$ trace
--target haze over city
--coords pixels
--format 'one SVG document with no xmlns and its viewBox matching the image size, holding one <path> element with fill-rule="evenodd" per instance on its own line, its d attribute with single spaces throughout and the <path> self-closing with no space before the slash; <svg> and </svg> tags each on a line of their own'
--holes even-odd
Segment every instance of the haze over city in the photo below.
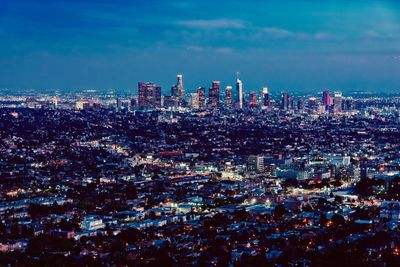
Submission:
<svg viewBox="0 0 400 267">
<path fill-rule="evenodd" d="M 112 1 L 94 0 L 72 1 L 62 0 L 56 1 L 2 0 L 0 6 L 0 89 L 59 89 L 65 92 L 95 88 L 102 90 L 110 89 L 137 92 L 137 81 L 152 81 L 163 87 L 163 92 L 168 92 L 178 73 L 184 73 L 187 92 L 192 92 L 199 86 L 208 86 L 212 80 L 220 80 L 224 86 L 235 82 L 235 73 L 240 71 L 246 93 L 267 86 L 273 91 L 321 91 L 325 89 L 346 91 L 353 90 L 367 90 L 377 92 L 400 92 L 400 48 L 400 3 L 396 1 L 308 1 L 304 0 L 260 1 L 192 1 L 158 1 Z"/>
</svg>

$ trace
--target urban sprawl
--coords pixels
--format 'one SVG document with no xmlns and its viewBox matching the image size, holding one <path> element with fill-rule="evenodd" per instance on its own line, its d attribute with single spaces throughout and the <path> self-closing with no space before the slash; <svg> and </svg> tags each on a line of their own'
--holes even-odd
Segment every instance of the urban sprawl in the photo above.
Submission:
<svg viewBox="0 0 400 267">
<path fill-rule="evenodd" d="M 400 266 L 400 98 L 380 96 L 351 96 L 326 90 L 314 95 L 293 95 L 288 92 L 272 96 L 267 86 L 257 91 L 245 93 L 242 82 L 238 77 L 234 86 L 221 87 L 221 82 L 215 80 L 208 89 L 200 87 L 189 95 L 185 90 L 182 75 L 178 75 L 170 95 L 163 95 L 160 87 L 153 83 L 139 81 L 137 91 L 129 95 L 114 95 L 91 92 L 72 94 L 0 95 L 0 266 L 308 266 L 312 267 L 331 266 L 373 266 L 381 267 Z"/>
</svg>

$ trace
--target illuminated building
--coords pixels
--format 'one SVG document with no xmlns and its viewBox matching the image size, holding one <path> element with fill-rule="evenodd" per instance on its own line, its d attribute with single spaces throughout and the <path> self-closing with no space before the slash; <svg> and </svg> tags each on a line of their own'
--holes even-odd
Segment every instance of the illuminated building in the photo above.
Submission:
<svg viewBox="0 0 400 267">
<path fill-rule="evenodd" d="M 225 96 L 225 102 L 226 106 L 231 107 L 232 107 L 233 102 L 232 95 L 232 86 L 228 86 L 226 87 Z"/>
<path fill-rule="evenodd" d="M 138 85 L 138 105 L 139 109 L 143 109 L 148 110 L 161 108 L 161 87 L 160 87 L 153 83 L 143 82 L 139 82 Z"/>
<path fill-rule="evenodd" d="M 209 89 L 209 107 L 212 109 L 214 109 L 218 107 L 219 106 L 220 92 L 220 81 L 214 81 L 213 83 L 212 81 L 212 85 Z"/>
</svg>

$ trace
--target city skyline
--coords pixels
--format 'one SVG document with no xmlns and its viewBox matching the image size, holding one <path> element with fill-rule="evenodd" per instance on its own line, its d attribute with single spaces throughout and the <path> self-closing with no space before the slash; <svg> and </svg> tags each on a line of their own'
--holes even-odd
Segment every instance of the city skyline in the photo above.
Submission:
<svg viewBox="0 0 400 267">
<path fill-rule="evenodd" d="M 65 1 L 43 1 L 39 3 L 27 0 L 6 1 L 0 7 L 0 68 L 0 88 L 21 89 L 60 89 L 66 91 L 74 89 L 124 90 L 135 89 L 137 82 L 144 80 L 153 81 L 167 91 L 174 82 L 173 77 L 178 73 L 184 73 L 187 92 L 193 92 L 199 86 L 205 86 L 212 80 L 227 81 L 226 84 L 234 85 L 234 73 L 240 71 L 245 82 L 243 89 L 247 93 L 267 85 L 275 91 L 321 91 L 325 89 L 347 91 L 351 90 L 386 91 L 399 92 L 400 79 L 399 74 L 400 7 L 397 1 L 331 1 L 324 3 L 316 3 L 308 1 L 238 1 L 232 2 L 190 1 L 152 1 L 144 3 L 139 1 L 121 1 L 117 3 L 89 0 L 77 2 Z"/>
<path fill-rule="evenodd" d="M 0 0 L 0 266 L 73 266 L 118 267 L 122 266 L 277 267 L 289 266 L 320 267 L 391 267 L 400 265 L 400 1 L 388 0 L 268 0 L 201 0 L 116 0 Z"/>
</svg>

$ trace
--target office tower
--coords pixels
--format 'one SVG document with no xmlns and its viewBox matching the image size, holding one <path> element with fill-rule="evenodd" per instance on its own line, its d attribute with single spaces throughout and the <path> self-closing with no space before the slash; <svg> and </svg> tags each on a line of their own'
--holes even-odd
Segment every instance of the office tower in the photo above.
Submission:
<svg viewBox="0 0 400 267">
<path fill-rule="evenodd" d="M 148 84 L 144 82 L 139 82 L 138 85 L 138 103 L 139 109 L 142 109 L 147 108 L 148 105 L 147 100 L 148 89 L 147 88 Z"/>
<path fill-rule="evenodd" d="M 249 107 L 256 107 L 257 105 L 257 96 L 256 92 L 252 91 L 250 94 L 249 99 Z"/>
<path fill-rule="evenodd" d="M 342 110 L 347 111 L 349 111 L 353 109 L 353 103 L 352 98 L 345 98 L 347 99 L 343 99 L 342 102 Z"/>
<path fill-rule="evenodd" d="M 292 110 L 294 109 L 294 100 L 292 96 L 289 96 L 289 107 L 288 108 Z"/>
<path fill-rule="evenodd" d="M 161 108 L 161 87 L 156 86 L 156 84 L 147 82 L 139 82 L 138 85 L 138 105 L 139 109 L 144 109 L 149 110 L 159 108 Z"/>
<path fill-rule="evenodd" d="M 204 87 L 200 87 L 197 89 L 197 93 L 199 98 L 199 109 L 204 109 L 205 107 L 205 89 Z"/>
<path fill-rule="evenodd" d="M 84 100 L 77 100 L 75 104 L 75 108 L 78 110 L 82 110 L 86 109 L 90 107 L 90 103 L 88 101 Z"/>
<path fill-rule="evenodd" d="M 186 99 L 185 90 L 183 84 L 183 75 L 179 74 L 177 76 L 177 81 L 176 85 L 172 86 L 171 91 L 171 95 L 175 98 L 177 99 L 178 106 L 181 107 L 185 106 Z"/>
<path fill-rule="evenodd" d="M 281 109 L 284 110 L 289 110 L 290 106 L 291 99 L 290 95 L 286 92 L 282 93 L 281 105 Z"/>
<path fill-rule="evenodd" d="M 307 108 L 311 110 L 317 110 L 319 106 L 319 104 L 316 97 L 309 97 L 308 99 Z"/>
<path fill-rule="evenodd" d="M 157 87 L 159 86 L 155 87 L 154 96 L 155 100 L 154 98 L 154 107 L 158 109 L 161 108 L 162 108 L 162 98 L 161 87 Z"/>
<path fill-rule="evenodd" d="M 323 104 L 325 107 L 329 107 L 332 103 L 332 98 L 331 100 L 330 92 L 327 90 L 323 92 L 323 95 L 322 100 Z"/>
<path fill-rule="evenodd" d="M 343 97 L 342 92 L 336 91 L 335 90 L 333 97 L 337 97 L 342 98 Z"/>
<path fill-rule="evenodd" d="M 260 172 L 264 171 L 264 157 L 256 155 L 250 155 L 248 158 L 247 163 L 247 167 L 248 171 Z"/>
<path fill-rule="evenodd" d="M 117 98 L 116 103 L 116 107 L 117 111 L 120 111 L 122 108 L 122 102 L 120 98 Z"/>
<path fill-rule="evenodd" d="M 340 112 L 342 109 L 342 102 L 343 102 L 341 97 L 334 97 L 333 100 L 333 111 L 336 112 Z"/>
<path fill-rule="evenodd" d="M 237 108 L 242 109 L 243 107 L 243 85 L 242 81 L 238 78 L 237 77 L 236 88 L 236 99 L 235 103 Z"/>
<path fill-rule="evenodd" d="M 267 87 L 263 87 L 262 90 L 262 108 L 269 108 L 270 106 L 270 97 L 269 92 Z"/>
<path fill-rule="evenodd" d="M 199 94 L 197 93 L 191 93 L 191 108 L 194 109 L 199 109 Z"/>
<path fill-rule="evenodd" d="M 163 107 L 166 108 L 170 108 L 168 109 L 175 108 L 178 106 L 177 101 L 177 99 L 175 97 L 171 96 L 164 96 Z"/>
<path fill-rule="evenodd" d="M 227 107 L 232 107 L 233 101 L 232 96 L 233 98 L 232 86 L 228 86 L 226 87 L 225 96 L 225 103 Z"/>
<path fill-rule="evenodd" d="M 301 98 L 297 100 L 297 102 L 296 106 L 297 110 L 301 112 L 302 111 L 304 111 L 304 100 Z"/>
<path fill-rule="evenodd" d="M 209 89 L 209 105 L 211 109 L 213 109 L 217 108 L 219 104 L 220 92 L 220 82 L 218 81 L 214 81 L 213 83 L 212 81 L 212 85 Z"/>
<path fill-rule="evenodd" d="M 334 92 L 333 101 L 333 111 L 336 112 L 340 112 L 342 109 L 342 104 L 343 100 L 342 93 L 340 92 Z"/>
<path fill-rule="evenodd" d="M 321 104 L 322 105 L 318 105 L 316 110 L 318 114 L 323 114 L 327 112 L 327 107 L 325 105 Z"/>
</svg>

